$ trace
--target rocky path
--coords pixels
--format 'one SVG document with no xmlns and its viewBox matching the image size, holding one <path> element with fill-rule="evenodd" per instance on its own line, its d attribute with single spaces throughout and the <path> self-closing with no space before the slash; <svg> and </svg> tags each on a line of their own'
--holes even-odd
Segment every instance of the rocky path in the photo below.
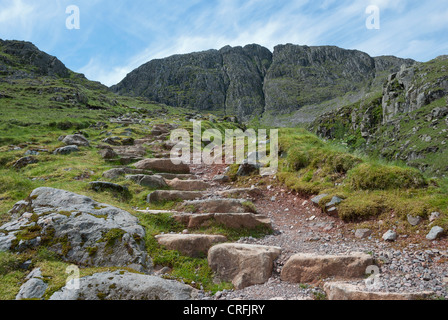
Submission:
<svg viewBox="0 0 448 320">
<path fill-rule="evenodd" d="M 263 246 L 281 249 L 281 253 L 274 259 L 272 272 L 265 282 L 240 287 L 231 291 L 218 292 L 215 296 L 205 298 L 224 300 L 233 299 L 256 300 L 293 300 L 318 299 L 326 296 L 330 299 L 418 299 L 430 297 L 448 298 L 448 266 L 447 262 L 448 254 L 445 243 L 441 241 L 422 243 L 410 243 L 399 246 L 371 236 L 362 240 L 356 237 L 352 226 L 321 212 L 310 200 L 298 196 L 284 189 L 272 178 L 265 178 L 262 184 L 255 178 L 253 188 L 263 191 L 251 198 L 257 209 L 259 215 L 269 217 L 274 233 L 261 239 L 245 238 L 239 240 L 237 244 L 253 246 Z M 225 166 L 210 166 L 200 165 L 191 167 L 191 172 L 201 180 L 209 184 L 208 192 L 215 195 L 222 191 L 230 191 L 234 189 L 233 182 L 221 183 L 213 181 L 214 176 L 225 174 Z M 353 262 L 352 255 L 358 253 L 359 259 Z M 366 273 L 373 274 L 369 279 Z"/>
<path fill-rule="evenodd" d="M 342 300 L 386 300 L 434 298 L 448 299 L 448 255 L 446 239 L 433 241 L 403 237 L 393 242 L 383 240 L 380 234 L 359 231 L 357 225 L 349 224 L 323 213 L 311 200 L 299 196 L 283 188 L 274 177 L 261 177 L 254 175 L 245 179 L 245 185 L 225 179 L 226 165 L 174 165 L 166 155 L 155 151 L 156 159 L 141 159 L 131 167 L 115 168 L 104 173 L 103 177 L 110 179 L 121 176 L 143 186 L 158 189 L 148 195 L 147 202 L 179 199 L 184 200 L 172 217 L 185 225 L 185 232 L 156 235 L 157 241 L 168 248 L 193 257 L 206 255 L 217 281 L 233 282 L 234 290 L 219 292 L 213 296 L 173 281 L 163 280 L 157 269 L 154 276 L 150 260 L 141 241 L 145 233 L 134 216 L 120 209 L 97 203 L 91 199 L 62 190 L 43 188 L 36 189 L 29 198 L 16 204 L 10 213 L 16 218 L 0 227 L 0 250 L 22 250 L 39 246 L 42 242 L 54 241 L 52 248 L 67 261 L 98 267 L 107 266 L 129 267 L 149 274 L 139 278 L 131 273 L 98 274 L 80 280 L 88 284 L 103 283 L 105 278 L 112 279 L 104 292 L 92 289 L 92 285 L 82 286 L 88 292 L 73 292 L 65 288 L 54 294 L 53 299 L 77 299 L 83 296 L 110 299 L 126 299 L 122 292 L 135 299 L 149 300 L 164 297 L 168 299 L 233 300 L 298 300 L 319 299 Z M 261 238 L 241 238 L 234 244 L 222 235 L 195 234 L 197 227 L 209 226 L 215 223 L 222 224 L 230 228 L 271 228 L 271 234 Z M 42 298 L 47 287 L 40 280 L 39 269 L 31 272 L 31 279 L 23 285 L 18 298 Z M 127 188 L 109 182 L 97 181 L 90 183 L 92 189 L 113 188 Z M 132 155 L 120 149 L 121 157 L 138 159 Z M 34 295 L 36 282 L 42 289 L 38 296 Z M 145 214 L 159 214 L 159 211 L 141 210 Z M 159 287 L 156 297 L 146 294 Z M 69 244 L 57 243 L 57 239 L 69 240 Z M 141 143 L 151 143 L 152 139 L 142 139 Z M 135 287 L 129 283 L 141 283 L 142 287 Z M 52 230 L 53 239 L 49 239 L 48 230 Z"/>
</svg>

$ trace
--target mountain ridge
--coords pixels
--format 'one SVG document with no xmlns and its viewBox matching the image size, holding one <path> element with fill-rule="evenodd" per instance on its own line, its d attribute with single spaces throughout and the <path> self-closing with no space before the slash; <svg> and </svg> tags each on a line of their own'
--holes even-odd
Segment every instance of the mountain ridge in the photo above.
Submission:
<svg viewBox="0 0 448 320">
<path fill-rule="evenodd" d="M 266 48 L 257 44 L 236 47 L 226 46 L 218 50 L 214 49 L 186 54 L 180 54 L 161 59 L 152 60 L 133 70 L 121 82 L 109 88 L 115 93 L 128 95 L 143 96 L 160 103 L 199 110 L 221 112 L 227 115 L 235 115 L 245 122 L 255 118 L 267 118 L 297 111 L 306 106 L 324 102 L 344 95 L 351 91 L 358 91 L 371 83 L 378 87 L 389 73 L 397 72 L 402 64 L 411 65 L 417 62 L 411 59 L 404 59 L 391 56 L 372 57 L 358 50 L 343 49 L 335 46 L 304 46 L 289 44 L 275 46 L 273 53 Z M 345 82 L 342 86 L 341 80 Z"/>
</svg>

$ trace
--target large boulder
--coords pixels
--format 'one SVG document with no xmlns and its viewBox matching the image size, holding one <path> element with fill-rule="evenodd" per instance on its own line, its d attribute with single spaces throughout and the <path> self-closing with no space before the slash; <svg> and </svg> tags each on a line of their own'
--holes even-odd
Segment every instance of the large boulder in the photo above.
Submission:
<svg viewBox="0 0 448 320">
<path fill-rule="evenodd" d="M 262 284 L 268 281 L 272 274 L 273 268 L 273 262 L 281 255 L 281 248 L 277 247 L 259 246 L 233 243 L 227 244 L 220 244 L 213 247 L 209 250 L 208 261 L 210 268 L 215 272 L 217 280 L 222 281 L 231 281 L 237 290 L 257 284 Z"/>
<path fill-rule="evenodd" d="M 90 144 L 88 140 L 82 135 L 78 134 L 74 134 L 76 135 L 69 135 L 65 137 L 62 141 L 62 142 L 68 146 L 68 145 L 85 146 L 87 147 L 91 145 Z"/>
<path fill-rule="evenodd" d="M 194 288 L 172 280 L 167 280 L 154 276 L 132 273 L 125 271 L 99 273 L 79 279 L 79 289 L 65 287 L 53 294 L 49 300 L 61 300 L 65 301 L 70 300 L 139 300 L 143 301 L 152 300 L 177 300 L 182 301 L 195 299 L 197 292 Z"/>
<path fill-rule="evenodd" d="M 362 253 L 354 253 L 349 255 L 326 255 L 304 254 L 298 254 L 291 257 L 282 269 L 281 276 L 282 281 L 285 281 L 293 283 L 313 283 L 323 278 L 336 277 L 346 279 L 359 278 L 365 276 L 368 267 L 374 265 L 373 259 L 370 255 Z"/>
<path fill-rule="evenodd" d="M 209 249 L 214 245 L 220 243 L 226 242 L 227 240 L 226 236 L 214 235 L 192 234 L 166 234 L 155 236 L 159 244 L 165 246 L 169 250 L 174 250 L 178 251 L 184 255 L 192 257 L 199 257 L 203 255 L 207 256 Z"/>
<path fill-rule="evenodd" d="M 189 174 L 190 170 L 189 166 L 185 164 L 175 164 L 169 159 L 146 159 L 138 162 L 134 164 L 135 168 L 145 170 L 151 170 L 159 172 L 169 173 L 182 174 Z"/>
<path fill-rule="evenodd" d="M 50 188 L 38 188 L 32 192 L 26 201 L 21 201 L 9 212 L 18 218 L 0 227 L 0 248 L 3 250 L 22 251 L 44 245 L 57 254 L 65 261 L 82 266 L 107 267 L 129 267 L 141 272 L 152 272 L 152 261 L 147 255 L 144 242 L 145 231 L 136 217 L 125 211 L 106 204 L 99 203 L 85 196 L 62 190 Z"/>
<path fill-rule="evenodd" d="M 16 296 L 16 300 L 20 300 L 41 299 L 44 295 L 48 287 L 48 284 L 44 282 L 41 271 L 38 267 L 32 271 L 26 278 L 25 280 L 27 280 L 21 287 L 18 294 Z"/>
</svg>

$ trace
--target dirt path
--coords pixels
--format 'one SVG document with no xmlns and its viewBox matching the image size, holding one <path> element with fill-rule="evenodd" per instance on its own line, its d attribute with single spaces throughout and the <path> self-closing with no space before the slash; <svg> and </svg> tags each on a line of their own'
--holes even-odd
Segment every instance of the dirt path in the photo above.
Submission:
<svg viewBox="0 0 448 320">
<path fill-rule="evenodd" d="M 253 201 L 259 213 L 269 217 L 275 230 L 274 234 L 261 239 L 248 238 L 240 239 L 241 243 L 277 246 L 282 248 L 282 255 L 275 263 L 273 275 L 266 284 L 252 286 L 241 290 L 220 292 L 213 299 L 275 300 L 291 300 L 316 299 L 324 297 L 322 287 L 324 283 L 333 279 L 324 279 L 312 284 L 294 284 L 280 281 L 280 272 L 286 261 L 293 255 L 299 253 L 311 253 L 325 255 L 337 255 L 358 252 L 370 253 L 379 263 L 380 270 L 375 279 L 375 291 L 399 293 L 410 292 L 432 291 L 440 298 L 448 298 L 448 254 L 446 241 L 441 241 L 418 243 L 410 239 L 406 242 L 390 243 L 383 241 L 381 237 L 375 236 L 362 240 L 355 238 L 354 233 L 355 225 L 343 223 L 340 219 L 331 217 L 321 212 L 309 199 L 298 196 L 285 189 L 272 177 L 266 177 L 261 184 L 259 179 L 255 178 L 253 182 L 255 186 L 263 190 L 263 196 Z M 206 166 L 202 165 L 191 166 L 191 171 L 205 181 L 210 181 L 215 175 L 224 173 L 225 165 Z M 215 183 L 211 189 L 218 191 L 234 188 L 234 183 L 221 184 Z M 350 282 L 366 289 L 366 279 Z"/>
</svg>

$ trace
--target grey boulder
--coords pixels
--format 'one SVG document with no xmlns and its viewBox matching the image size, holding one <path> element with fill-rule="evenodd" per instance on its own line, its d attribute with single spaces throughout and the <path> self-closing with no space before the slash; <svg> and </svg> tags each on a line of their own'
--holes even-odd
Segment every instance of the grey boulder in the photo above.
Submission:
<svg viewBox="0 0 448 320">
<path fill-rule="evenodd" d="M 79 289 L 66 287 L 55 293 L 50 298 L 50 300 L 178 300 L 183 301 L 188 300 L 192 300 L 197 296 L 197 291 L 193 288 L 182 283 L 171 280 L 166 280 L 155 276 L 151 276 L 121 271 L 100 273 L 79 279 Z"/>
</svg>

